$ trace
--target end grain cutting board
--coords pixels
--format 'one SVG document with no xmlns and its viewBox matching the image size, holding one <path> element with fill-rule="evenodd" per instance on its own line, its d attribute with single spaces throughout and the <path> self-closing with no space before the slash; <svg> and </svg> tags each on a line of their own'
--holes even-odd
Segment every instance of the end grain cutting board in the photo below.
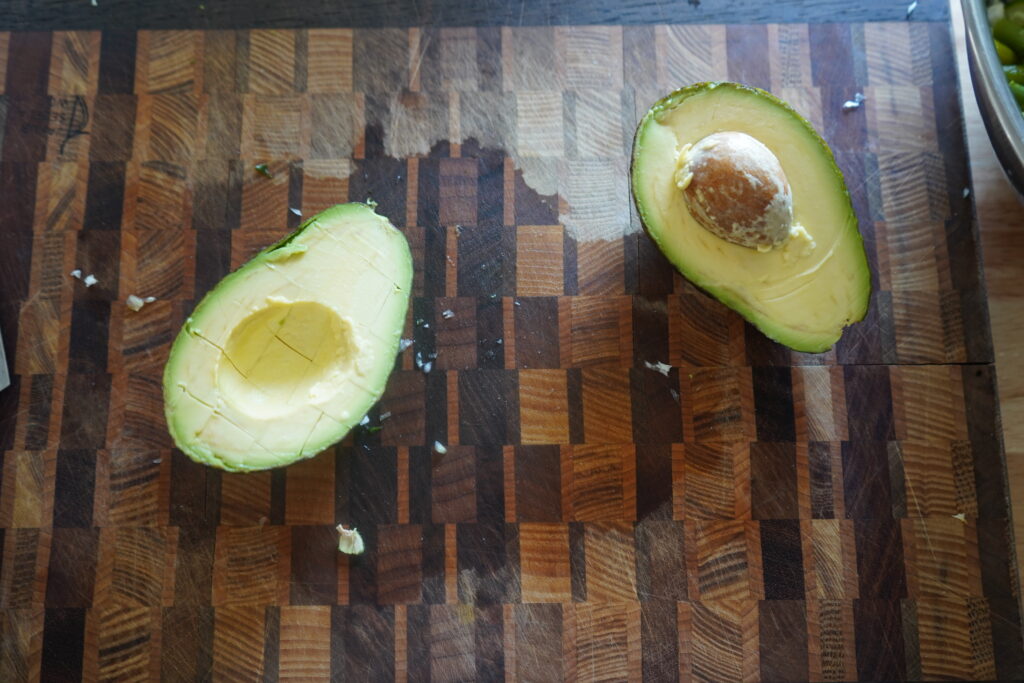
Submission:
<svg viewBox="0 0 1024 683">
<path fill-rule="evenodd" d="M 1021 678 L 1024 664 L 989 340 L 948 25 L 901 23 L 522 28 L 0 33 L 0 219 L 0 324 L 10 342 L 13 386 L 0 395 L 0 556 L 0 678 L 308 678 L 459 680 L 833 680 Z M 164 425 L 159 381 L 169 344 L 193 304 L 225 274 L 301 220 L 335 202 L 371 198 L 408 235 L 417 265 L 407 336 L 413 337 L 372 417 L 384 427 L 282 471 L 233 476 L 194 464 L 173 449 Z M 704 79 L 736 79 L 786 97 L 823 132 L 848 180 L 875 276 L 871 313 L 829 354 L 808 357 L 777 347 L 679 277 L 641 232 L 630 206 L 626 169 L 633 128 L 648 104 L 677 86 Z M 358 527 L 368 546 L 362 557 L 339 556 L 333 526 L 341 521 Z M 136 314 L 123 305 L 129 293 L 158 298 Z M 76 266 L 100 279 L 91 289 L 66 274 Z M 867 95 L 862 109 L 844 113 L 840 105 L 858 91 Z M 417 369 L 413 354 L 436 359 L 429 374 Z M 666 377 L 646 367 L 657 361 L 673 365 Z"/>
</svg>

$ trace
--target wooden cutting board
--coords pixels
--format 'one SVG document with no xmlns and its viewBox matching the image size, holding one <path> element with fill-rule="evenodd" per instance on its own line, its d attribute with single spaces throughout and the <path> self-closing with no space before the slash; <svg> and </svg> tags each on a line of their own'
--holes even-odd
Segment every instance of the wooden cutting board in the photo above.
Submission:
<svg viewBox="0 0 1024 683">
<path fill-rule="evenodd" d="M 14 383 L 0 395 L 0 678 L 237 678 L 723 680 L 1015 679 L 1024 676 L 1024 658 L 991 352 L 948 25 L 904 23 L 445 29 L 0 33 L 2 162 L 0 166 L 0 316 Z M 170 342 L 196 300 L 233 268 L 309 215 L 336 202 L 370 198 L 408 236 L 416 259 L 415 294 L 406 329 L 415 346 L 401 356 L 372 422 L 383 426 L 286 470 L 234 476 L 195 464 L 173 449 L 163 421 L 160 379 Z M 775 345 L 680 278 L 639 230 L 626 175 L 632 131 L 647 105 L 677 86 L 704 79 L 736 79 L 785 96 L 824 133 L 847 179 L 873 270 L 872 312 L 827 355 L 802 356 Z M 358 526 L 368 550 L 356 558 L 335 551 L 337 522 Z M 123 304 L 129 293 L 158 299 L 135 314 Z M 67 275 L 74 267 L 99 278 L 92 288 Z M 867 97 L 859 111 L 841 108 L 858 91 Z M 670 363 L 667 376 L 646 367 Z"/>
</svg>

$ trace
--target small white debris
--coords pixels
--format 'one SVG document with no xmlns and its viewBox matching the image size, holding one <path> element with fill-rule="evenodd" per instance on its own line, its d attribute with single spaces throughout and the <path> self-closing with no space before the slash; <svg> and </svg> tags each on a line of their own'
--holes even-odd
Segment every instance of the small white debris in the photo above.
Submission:
<svg viewBox="0 0 1024 683">
<path fill-rule="evenodd" d="M 156 301 L 156 297 L 152 296 L 147 296 L 142 300 L 146 303 L 152 303 Z"/>
<path fill-rule="evenodd" d="M 911 16 L 915 11 L 918 5 L 918 1 L 914 0 L 914 1 L 910 3 L 907 7 L 906 14 L 906 19 L 910 19 Z"/>
<path fill-rule="evenodd" d="M 496 344 L 499 345 L 503 345 L 503 339 L 500 339 L 500 338 L 496 340 Z"/>
<path fill-rule="evenodd" d="M 436 440 L 433 445 L 434 451 L 442 455 L 447 453 L 447 448 L 443 444 Z"/>
<path fill-rule="evenodd" d="M 965 199 L 969 197 L 971 193 L 971 192 L 970 188 L 966 187 L 965 187 L 962 192 L 962 197 Z"/>
<path fill-rule="evenodd" d="M 83 282 L 87 288 L 93 286 L 99 282 L 97 278 L 93 274 L 89 274 L 84 277 Z"/>
<path fill-rule="evenodd" d="M 98 7 L 98 1 L 96 0 L 90 0 L 90 2 L 91 6 L 96 7 Z"/>
<path fill-rule="evenodd" d="M 425 354 L 418 352 L 415 354 L 414 363 L 416 368 L 421 370 L 425 375 L 432 371 L 433 360 L 437 358 L 437 353 L 431 353 Z"/>
<path fill-rule="evenodd" d="M 854 98 L 843 103 L 842 107 L 843 111 L 851 111 L 860 108 L 865 99 L 863 94 L 858 92 L 854 96 Z"/>
<path fill-rule="evenodd" d="M 389 410 L 385 412 L 381 413 L 379 417 L 379 421 L 382 422 L 388 419 L 392 416 L 392 414 Z"/>
<path fill-rule="evenodd" d="M 348 554 L 360 554 L 364 552 L 365 546 L 363 539 L 356 529 L 348 529 L 343 525 L 339 524 L 336 529 L 339 534 L 339 539 L 338 550 L 343 553 Z"/>
<path fill-rule="evenodd" d="M 400 353 L 405 351 L 414 344 L 414 340 L 405 338 L 400 339 L 399 351 Z"/>
<path fill-rule="evenodd" d="M 132 310 L 138 312 L 144 306 L 146 302 L 138 296 L 132 294 L 127 297 L 126 302 L 127 307 Z"/>
<path fill-rule="evenodd" d="M 450 309 L 445 309 L 442 313 L 442 317 L 445 319 L 450 319 L 455 317 L 455 313 Z"/>
<path fill-rule="evenodd" d="M 162 458 L 156 458 L 151 461 L 152 464 L 156 465 L 161 463 L 162 462 Z"/>
<path fill-rule="evenodd" d="M 293 214 L 299 217 L 303 216 L 302 215 L 302 211 L 296 208 L 289 208 L 289 211 Z"/>
<path fill-rule="evenodd" d="M 518 306 L 517 307 L 521 306 L 521 305 L 520 301 L 516 300 L 514 302 L 514 306 Z"/>
<path fill-rule="evenodd" d="M 70 271 L 69 275 L 77 279 L 82 279 L 82 273 L 81 269 L 75 269 L 71 271 Z"/>
<path fill-rule="evenodd" d="M 428 329 L 430 328 L 430 324 L 428 323 L 423 323 L 422 326 L 424 329 Z"/>
<path fill-rule="evenodd" d="M 678 403 L 680 398 L 680 395 L 678 391 L 674 389 L 670 389 L 670 393 L 674 400 Z"/>
<path fill-rule="evenodd" d="M 659 372 L 665 376 L 668 377 L 672 366 L 668 364 L 660 362 L 653 363 L 646 361 L 644 363 L 647 368 L 653 371 Z"/>
<path fill-rule="evenodd" d="M 951 516 L 956 519 L 957 519 L 963 523 L 966 524 L 966 518 L 965 513 L 962 512 Z"/>
<path fill-rule="evenodd" d="M 360 422 L 359 421 L 359 426 L 364 427 L 368 425 L 370 421 L 369 415 L 364 415 L 364 416 Z"/>
</svg>

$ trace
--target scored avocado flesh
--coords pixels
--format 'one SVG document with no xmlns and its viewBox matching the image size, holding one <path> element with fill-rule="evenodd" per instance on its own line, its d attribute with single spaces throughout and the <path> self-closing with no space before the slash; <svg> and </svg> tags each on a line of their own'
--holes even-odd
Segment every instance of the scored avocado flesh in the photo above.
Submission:
<svg viewBox="0 0 1024 683">
<path fill-rule="evenodd" d="M 180 450 L 199 462 L 235 471 L 267 469 L 312 456 L 343 437 L 380 397 L 394 363 L 405 318 L 411 284 L 412 262 L 405 236 L 364 204 L 338 205 L 306 221 L 294 234 L 265 250 L 223 280 L 197 305 L 173 344 L 164 373 L 165 412 L 171 434 Z"/>
</svg>

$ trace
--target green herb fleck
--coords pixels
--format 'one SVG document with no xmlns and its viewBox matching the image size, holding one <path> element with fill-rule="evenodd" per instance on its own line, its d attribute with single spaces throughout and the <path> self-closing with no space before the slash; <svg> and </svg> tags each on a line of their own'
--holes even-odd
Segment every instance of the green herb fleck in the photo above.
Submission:
<svg viewBox="0 0 1024 683">
<path fill-rule="evenodd" d="M 273 176 L 266 163 L 260 163 L 255 165 L 255 170 L 260 174 L 268 178 L 272 178 Z"/>
<path fill-rule="evenodd" d="M 369 426 L 365 428 L 366 433 L 370 434 L 374 434 L 379 432 L 382 430 L 382 426 Z"/>
</svg>

